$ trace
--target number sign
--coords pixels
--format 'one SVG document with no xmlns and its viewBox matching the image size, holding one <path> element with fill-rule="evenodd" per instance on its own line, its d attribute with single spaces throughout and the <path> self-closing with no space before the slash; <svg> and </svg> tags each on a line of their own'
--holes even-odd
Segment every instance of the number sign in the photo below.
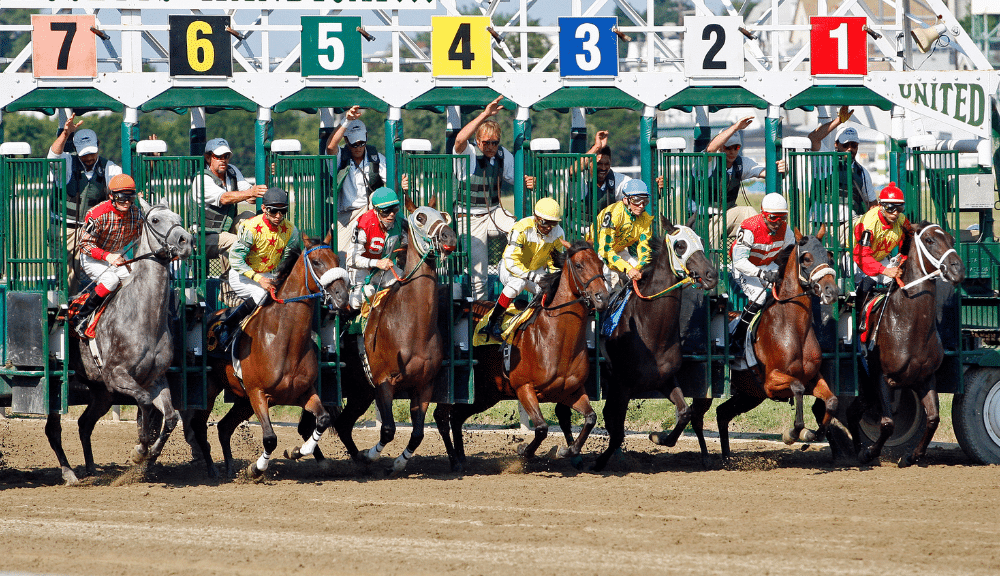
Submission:
<svg viewBox="0 0 1000 576">
<path fill-rule="evenodd" d="M 868 72 L 867 37 L 864 27 L 866 23 L 866 17 L 812 17 L 810 38 L 811 48 L 811 75 L 834 74 L 864 75 Z"/>
<path fill-rule="evenodd" d="M 232 52 L 231 35 L 225 30 L 230 24 L 230 16 L 176 15 L 170 15 L 168 19 L 169 25 L 169 71 L 171 76 L 232 76 Z"/>
<path fill-rule="evenodd" d="M 743 36 L 739 29 L 743 24 L 741 16 L 732 17 L 685 17 L 684 23 L 686 29 L 683 43 L 685 66 L 685 74 L 690 77 L 718 77 L 739 78 L 744 75 L 744 61 Z"/>
<path fill-rule="evenodd" d="M 361 17 L 338 17 L 304 16 L 300 19 L 302 24 L 301 45 L 301 76 L 362 76 L 362 59 L 361 36 L 356 30 L 361 24 Z"/>
<path fill-rule="evenodd" d="M 559 17 L 559 67 L 561 76 L 618 76 L 618 57 L 617 36 L 613 31 L 617 23 L 616 17 L 595 17 L 591 18 L 569 17 Z"/>
<path fill-rule="evenodd" d="M 96 23 L 96 17 L 92 15 L 36 15 L 31 15 L 32 31 L 32 68 L 34 77 L 95 77 L 97 73 L 96 37 L 90 30 Z"/>
<path fill-rule="evenodd" d="M 492 55 L 490 43 L 491 38 L 486 28 L 491 25 L 489 17 L 459 16 L 432 16 L 431 46 L 432 50 L 432 76 L 472 76 L 487 77 L 492 75 Z"/>
</svg>

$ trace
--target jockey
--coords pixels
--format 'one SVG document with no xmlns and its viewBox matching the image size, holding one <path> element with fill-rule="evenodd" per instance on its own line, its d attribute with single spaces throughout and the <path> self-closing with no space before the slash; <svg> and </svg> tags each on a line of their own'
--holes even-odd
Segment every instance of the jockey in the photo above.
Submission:
<svg viewBox="0 0 1000 576">
<path fill-rule="evenodd" d="M 397 276 L 403 273 L 395 267 L 392 259 L 388 258 L 402 239 L 402 227 L 397 215 L 400 209 L 400 203 L 394 191 L 386 187 L 381 187 L 374 191 L 371 197 L 373 207 L 360 217 L 354 230 L 352 240 L 347 249 L 346 262 L 351 287 L 349 301 L 350 307 L 355 310 L 359 309 L 365 300 L 374 296 L 378 290 L 389 286 L 395 282 L 395 276 L 389 271 L 394 268 Z"/>
<path fill-rule="evenodd" d="M 553 269 L 552 250 L 563 251 L 564 232 L 559 223 L 562 216 L 562 209 L 553 198 L 542 198 L 535 203 L 534 215 L 519 220 L 512 228 L 509 242 L 504 251 L 499 268 L 499 278 L 504 287 L 490 315 L 488 323 L 481 332 L 498 339 L 503 336 L 500 327 L 503 314 L 514 297 L 524 289 L 536 295 L 539 289 L 537 282 L 546 274 Z"/>
<path fill-rule="evenodd" d="M 229 282 L 235 294 L 244 299 L 242 303 L 228 311 L 217 330 L 220 349 L 229 348 L 240 322 L 249 315 L 270 296 L 270 290 L 275 288 L 273 271 L 292 250 L 301 249 L 301 236 L 297 228 L 285 219 L 288 209 L 288 194 L 283 190 L 272 186 L 263 195 L 263 213 L 240 222 L 237 231 L 237 238 L 229 252 L 230 262 Z"/>
<path fill-rule="evenodd" d="M 778 268 L 774 261 L 779 252 L 787 245 L 794 243 L 794 236 L 787 224 L 789 208 L 787 202 L 781 194 L 771 193 L 765 196 L 761 205 L 761 213 L 744 220 L 741 225 L 731 251 L 733 277 L 748 298 L 748 302 L 741 315 L 731 338 L 731 349 L 733 356 L 739 357 L 742 353 L 744 342 L 749 325 L 755 314 L 761 310 L 768 292 L 765 285 L 771 285 L 778 281 Z"/>
<path fill-rule="evenodd" d="M 861 271 L 859 275 L 856 291 L 856 307 L 861 309 L 869 292 L 877 284 L 884 284 L 902 276 L 900 264 L 894 256 L 906 238 L 912 235 L 911 224 L 902 212 L 905 204 L 904 194 L 894 183 L 890 183 L 878 194 L 878 205 L 871 208 L 856 222 L 854 230 L 855 244 L 853 252 L 854 261 Z"/>
<path fill-rule="evenodd" d="M 124 265 L 126 261 L 123 253 L 139 236 L 142 223 L 142 214 L 135 202 L 136 188 L 133 178 L 125 174 L 118 174 L 111 178 L 109 185 L 109 199 L 93 207 L 87 212 L 81 238 L 80 264 L 85 273 L 95 280 L 93 287 L 88 289 L 88 296 L 71 320 L 72 327 L 82 339 L 86 328 L 85 319 L 107 300 L 108 296 L 117 289 L 130 272 Z"/>
<path fill-rule="evenodd" d="M 631 178 L 622 188 L 623 199 L 619 202 L 615 202 L 602 210 L 597 219 L 600 223 L 598 234 L 598 254 L 605 263 L 604 270 L 605 277 L 613 284 L 617 284 L 618 274 L 613 274 L 612 270 L 625 274 L 629 281 L 641 279 L 641 269 L 649 262 L 650 256 L 649 242 L 653 217 L 644 210 L 649 201 L 649 191 L 644 181 Z M 637 256 L 633 257 L 627 249 L 632 246 L 636 246 Z"/>
</svg>

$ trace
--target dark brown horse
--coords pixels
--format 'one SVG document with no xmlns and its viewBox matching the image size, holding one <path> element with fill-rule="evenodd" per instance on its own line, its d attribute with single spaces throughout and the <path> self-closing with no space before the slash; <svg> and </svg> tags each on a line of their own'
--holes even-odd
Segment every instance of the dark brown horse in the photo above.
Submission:
<svg viewBox="0 0 1000 576">
<path fill-rule="evenodd" d="M 791 444 L 800 439 L 809 442 L 824 437 L 837 409 L 837 399 L 820 372 L 822 354 L 813 326 L 811 295 L 816 295 L 825 306 L 837 300 L 839 292 L 828 251 L 820 242 L 826 231 L 823 224 L 815 237 L 803 236 L 796 228 L 795 233 L 796 242 L 780 251 L 776 261 L 779 267 L 779 280 L 772 288 L 774 298 L 762 311 L 754 349 L 759 363 L 748 370 L 734 370 L 731 384 L 732 396 L 716 409 L 723 458 L 730 456 L 728 425 L 735 416 L 748 412 L 766 399 L 783 400 L 794 398 L 795 418 L 793 428 L 783 434 L 784 442 Z M 805 429 L 803 413 L 803 395 L 808 393 L 823 401 L 826 411 L 816 433 Z"/>
<path fill-rule="evenodd" d="M 531 457 L 548 434 L 548 426 L 540 410 L 539 402 L 556 402 L 568 446 L 559 450 L 559 457 L 577 457 L 597 420 L 584 387 L 590 369 L 586 343 L 586 325 L 592 312 L 604 310 L 608 302 L 607 286 L 603 276 L 603 264 L 590 244 L 582 240 L 572 244 L 562 241 L 567 253 L 553 252 L 553 259 L 562 272 L 547 275 L 541 282 L 539 293 L 530 305 L 540 309 L 532 323 L 514 336 L 510 353 L 510 373 L 505 373 L 500 345 L 475 346 L 475 397 L 473 404 L 439 405 L 433 413 L 454 470 L 461 471 L 465 461 L 462 427 L 468 417 L 488 409 L 502 400 L 518 399 L 536 427 L 534 437 L 528 445 L 519 447 L 522 456 Z M 569 407 L 584 415 L 583 429 L 574 442 L 569 426 Z M 481 306 L 480 315 L 493 307 L 491 302 L 488 307 Z"/>
<path fill-rule="evenodd" d="M 965 267 L 954 248 L 954 239 L 938 225 L 924 221 L 913 226 L 913 236 L 904 242 L 900 253 L 907 257 L 902 265 L 902 278 L 881 303 L 876 304 L 869 317 L 874 324 L 875 347 L 867 354 L 869 377 L 861 379 L 861 394 L 848 410 L 848 427 L 852 434 L 859 461 L 864 464 L 879 456 L 885 443 L 894 431 L 891 404 L 892 391 L 910 388 L 918 394 L 926 414 L 926 429 L 917 447 L 898 463 L 902 467 L 916 463 L 923 457 L 940 421 L 935 372 L 940 366 L 944 357 L 942 343 L 937 329 L 936 308 L 936 275 L 953 284 L 961 283 L 965 276 Z M 881 414 L 879 437 L 873 445 L 861 448 L 859 423 L 867 404 L 876 404 Z"/>
<path fill-rule="evenodd" d="M 311 336 L 316 300 L 321 299 L 332 309 L 341 309 L 347 302 L 346 271 L 339 267 L 339 260 L 328 235 L 322 242 L 304 237 L 304 250 L 285 259 L 276 270 L 275 298 L 251 317 L 238 341 L 236 354 L 242 371 L 242 378 L 236 375 L 230 355 L 212 358 L 207 403 L 211 407 L 216 396 L 226 387 L 238 398 L 233 406 L 217 425 L 228 476 L 234 473 L 230 439 L 237 426 L 254 414 L 262 426 L 264 453 L 247 468 L 251 476 L 258 477 L 267 469 L 269 460 L 277 445 L 277 438 L 269 418 L 269 407 L 275 405 L 299 406 L 312 413 L 316 420 L 315 431 L 298 452 L 311 455 L 322 433 L 331 425 L 331 418 L 317 394 L 318 358 Z M 210 476 L 217 476 L 207 440 L 207 421 L 210 410 L 195 410 L 186 421 L 191 425 L 194 437 L 207 464 Z"/>
<path fill-rule="evenodd" d="M 652 261 L 642 270 L 642 279 L 637 284 L 639 292 L 632 294 L 613 333 L 604 341 L 610 364 L 610 379 L 606 379 L 604 417 L 609 436 L 608 448 L 595 460 L 594 471 L 603 470 L 610 458 L 622 445 L 625 434 L 625 422 L 629 399 L 638 394 L 658 390 L 666 391 L 676 408 L 677 418 L 676 427 L 668 434 L 651 434 L 651 440 L 662 445 L 673 446 L 688 422 L 692 424 L 700 443 L 703 460 L 707 459 L 707 448 L 703 433 L 703 417 L 712 403 L 712 398 L 695 398 L 693 407 L 686 404 L 683 393 L 674 377 L 682 362 L 680 326 L 681 293 L 685 285 L 698 283 L 705 289 L 713 289 L 718 283 L 717 269 L 706 258 L 701 240 L 688 226 L 676 226 L 665 220 L 663 224 L 667 235 L 662 241 L 654 240 Z"/>
<path fill-rule="evenodd" d="M 451 218 L 431 207 L 417 207 L 406 197 L 408 238 L 404 276 L 391 287 L 381 303 L 372 310 L 364 334 L 364 343 L 374 387 L 362 382 L 349 383 L 348 403 L 336 420 L 335 427 L 350 456 L 370 462 L 377 461 L 383 449 L 395 437 L 396 427 L 392 411 L 392 401 L 399 392 L 409 392 L 411 405 L 412 431 L 408 445 L 394 461 L 392 471 L 401 473 L 423 439 L 425 417 L 433 392 L 432 384 L 441 366 L 444 356 L 443 338 L 438 323 L 439 312 L 437 257 L 455 251 L 458 238 L 449 226 Z M 353 426 L 374 399 L 382 421 L 379 442 L 367 451 L 359 453 L 352 437 Z"/>
</svg>

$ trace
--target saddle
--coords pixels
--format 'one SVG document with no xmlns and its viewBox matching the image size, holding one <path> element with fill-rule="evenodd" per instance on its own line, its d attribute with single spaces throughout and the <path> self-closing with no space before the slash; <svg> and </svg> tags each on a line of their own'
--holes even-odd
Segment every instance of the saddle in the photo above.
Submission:
<svg viewBox="0 0 1000 576">
<path fill-rule="evenodd" d="M 867 300 L 860 309 L 861 312 L 858 319 L 859 347 L 863 355 L 867 353 L 872 347 L 874 343 L 874 335 L 877 330 L 878 324 L 872 322 L 872 312 L 886 299 L 887 293 L 875 293 L 874 297 Z"/>
<path fill-rule="evenodd" d="M 751 320 L 747 330 L 744 345 L 744 358 L 733 358 L 734 369 L 741 370 L 747 369 L 759 363 L 754 350 L 754 345 L 757 339 L 757 333 L 763 313 L 769 306 L 771 302 L 767 302 L 754 316 Z M 735 329 L 740 317 L 740 312 L 734 311 L 729 312 L 729 322 L 728 329 L 730 335 Z"/>
<path fill-rule="evenodd" d="M 523 301 L 513 301 L 505 311 L 501 326 L 503 340 L 499 341 L 486 334 L 480 333 L 488 323 L 489 313 L 492 309 L 492 302 L 481 302 L 474 304 L 472 313 L 473 319 L 477 318 L 473 336 L 473 346 L 497 345 L 512 342 L 514 335 L 531 324 L 537 316 L 538 307 L 525 307 Z"/>
<path fill-rule="evenodd" d="M 218 330 L 223 321 L 223 316 L 225 308 L 216 311 L 208 318 L 208 328 L 206 336 L 206 350 L 212 357 L 225 357 L 224 350 L 219 349 Z M 242 334 L 247 323 L 259 313 L 264 307 L 259 305 L 254 311 L 241 321 L 238 331 L 233 338 L 233 342 L 231 347 L 234 360 L 235 358 L 235 352 L 239 347 L 239 341 Z M 234 370 L 238 364 L 234 362 Z"/>
<path fill-rule="evenodd" d="M 103 313 L 107 306 L 118 292 L 116 289 L 91 315 L 90 319 L 84 321 L 88 322 L 85 334 L 87 338 L 93 340 L 96 336 L 96 327 Z M 93 294 L 85 291 L 77 296 L 68 307 L 65 318 L 60 318 L 68 323 L 76 316 L 83 305 Z M 75 337 L 79 339 L 79 337 L 74 331 L 70 330 L 71 334 Z"/>
</svg>

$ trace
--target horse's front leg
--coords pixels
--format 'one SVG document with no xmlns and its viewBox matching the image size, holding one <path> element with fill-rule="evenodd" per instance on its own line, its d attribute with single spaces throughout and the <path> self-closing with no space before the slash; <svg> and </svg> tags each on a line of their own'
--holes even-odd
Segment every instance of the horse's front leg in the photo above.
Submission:
<svg viewBox="0 0 1000 576">
<path fill-rule="evenodd" d="M 45 433 L 49 443 L 56 455 L 60 465 L 62 477 L 66 485 L 74 485 L 79 483 L 78 479 L 70 466 L 62 445 L 61 436 L 61 416 L 57 413 L 50 413 L 47 418 L 45 429 Z"/>
<path fill-rule="evenodd" d="M 277 437 L 270 421 L 267 401 L 263 390 L 255 387 L 248 395 L 248 399 L 261 425 L 264 451 L 257 461 L 248 465 L 247 472 L 255 479 L 263 475 L 268 468 L 271 455 L 277 447 Z"/>
<path fill-rule="evenodd" d="M 96 424 L 108 411 L 112 404 L 112 393 L 102 384 L 90 386 L 91 396 L 90 402 L 78 420 L 78 429 L 84 455 L 86 476 L 97 476 L 97 471 L 94 459 L 91 438 Z"/>
<path fill-rule="evenodd" d="M 165 377 L 161 376 L 157 381 L 156 387 L 158 388 L 152 402 L 153 406 L 163 415 L 163 422 L 162 429 L 149 451 L 149 464 L 154 463 L 160 454 L 171 433 L 179 420 L 179 415 L 173 407 L 170 389 Z M 150 433 L 151 437 L 155 431 L 151 429 Z"/>
<path fill-rule="evenodd" d="M 572 406 L 560 403 L 559 403 L 555 407 L 555 412 L 560 428 L 564 435 L 568 447 L 574 444 L 574 438 L 572 433 L 571 414 Z"/>
<path fill-rule="evenodd" d="M 429 382 L 420 391 L 415 398 L 411 399 L 411 417 L 412 425 L 411 436 L 407 446 L 401 454 L 393 461 L 392 473 L 399 473 L 403 471 L 424 438 L 425 417 L 428 409 L 433 390 L 433 386 Z"/>
<path fill-rule="evenodd" d="M 685 402 L 684 395 L 681 389 L 675 386 L 668 397 L 675 404 L 676 420 L 676 424 L 669 434 L 655 433 L 650 433 L 650 440 L 659 445 L 671 447 L 675 446 L 679 437 L 692 418 L 692 411 L 689 405 Z"/>
<path fill-rule="evenodd" d="M 581 395 L 571 407 L 584 417 L 584 423 L 580 433 L 572 445 L 559 449 L 558 454 L 559 457 L 570 457 L 574 466 L 579 466 L 581 462 L 580 456 L 583 446 L 590 434 L 596 424 L 597 418 L 596 413 L 589 402 L 589 398 L 580 386 Z"/>
<path fill-rule="evenodd" d="M 858 457 L 860 464 L 866 464 L 879 456 L 885 443 L 892 435 L 894 431 L 895 424 L 892 418 L 891 398 L 892 392 L 889 387 L 887 379 L 884 373 L 881 373 L 877 381 L 877 388 L 882 416 L 880 420 L 880 432 L 879 437 L 873 445 L 862 449 L 859 453 Z"/>
<path fill-rule="evenodd" d="M 382 421 L 382 425 L 380 431 L 380 438 L 378 442 L 364 454 L 364 458 L 369 462 L 373 462 L 377 461 L 386 445 L 394 439 L 396 429 L 396 425 L 392 411 L 392 405 L 395 389 L 395 380 L 391 378 L 382 383 L 377 387 L 375 400 L 376 406 Z"/>
<path fill-rule="evenodd" d="M 822 419 L 818 421 L 818 428 L 815 434 L 807 429 L 805 430 L 803 441 L 810 442 L 829 436 L 829 430 L 838 407 L 838 400 L 823 377 L 819 376 L 813 390 L 812 395 L 823 402 L 825 409 Z M 833 449 L 834 443 L 831 437 L 831 449 Z"/>
<path fill-rule="evenodd" d="M 304 414 L 309 413 L 314 416 L 315 426 L 311 434 L 305 441 L 300 448 L 295 449 L 287 456 L 293 459 L 298 459 L 304 456 L 312 455 L 317 450 L 319 441 L 322 435 L 331 424 L 332 418 L 323 405 L 318 395 L 314 392 L 304 406 Z"/>
<path fill-rule="evenodd" d="M 519 387 L 516 392 L 519 400 L 532 422 L 535 428 L 534 439 L 527 445 L 519 445 L 518 450 L 519 454 L 527 458 L 532 458 L 543 440 L 547 437 L 548 425 L 541 412 L 534 386 L 530 384 L 526 384 Z"/>
<path fill-rule="evenodd" d="M 933 374 L 932 373 L 929 388 L 921 398 L 921 402 L 924 408 L 926 415 L 926 429 L 920 442 L 912 454 L 906 456 L 899 461 L 899 467 L 905 467 L 917 463 L 925 456 L 927 448 L 940 423 L 939 405 L 939 401 Z"/>
</svg>

